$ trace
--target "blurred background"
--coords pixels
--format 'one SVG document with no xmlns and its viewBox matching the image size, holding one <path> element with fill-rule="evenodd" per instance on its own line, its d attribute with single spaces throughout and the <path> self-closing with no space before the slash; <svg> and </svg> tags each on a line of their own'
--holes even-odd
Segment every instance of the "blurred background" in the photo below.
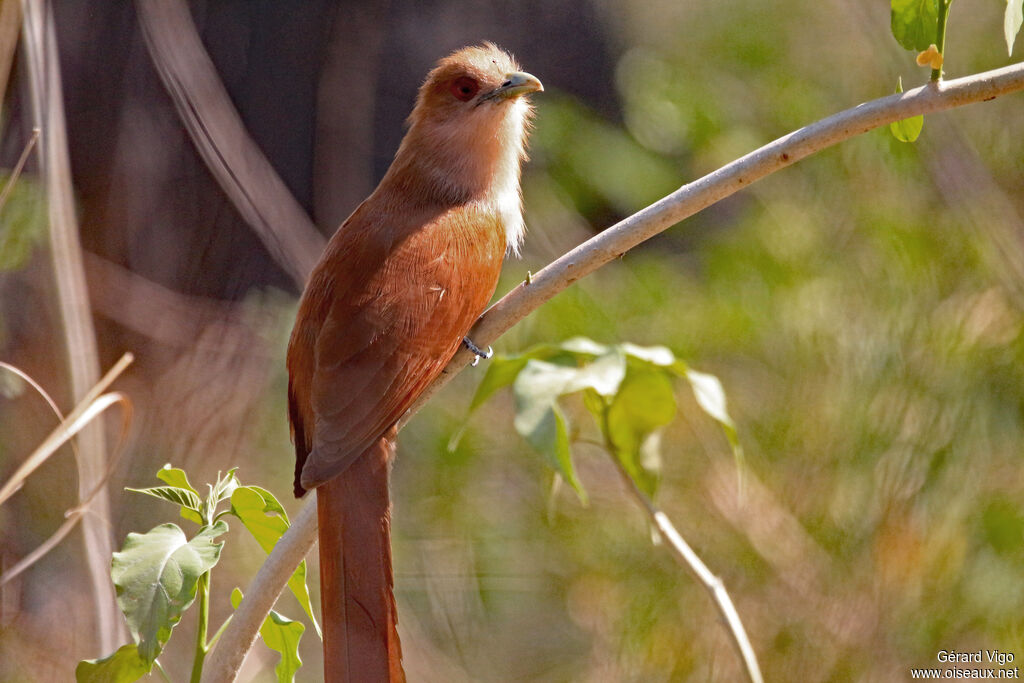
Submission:
<svg viewBox="0 0 1024 683">
<path fill-rule="evenodd" d="M 910 667 L 935 666 L 938 650 L 998 649 L 1024 656 L 1024 100 L 1016 95 L 929 117 L 917 144 L 902 144 L 883 129 L 851 140 L 764 180 L 670 230 L 562 293 L 499 340 L 498 354 L 582 334 L 602 342 L 662 344 L 723 382 L 746 454 L 746 494 L 739 499 L 729 444 L 680 385 L 680 416 L 665 433 L 659 503 L 731 592 L 769 681 L 908 680 Z M 498 296 L 563 252 L 681 185 L 787 132 L 857 103 L 921 84 L 929 77 L 889 34 L 889 3 L 591 0 L 381 2 L 220 0 L 188 3 L 203 45 L 245 127 L 321 236 L 327 237 L 385 173 L 421 80 L 436 59 L 463 45 L 492 39 L 544 81 L 523 182 L 528 235 L 523 259 L 508 261 Z M 250 226 L 209 169 L 165 87 L 140 20 L 151 2 L 61 0 L 45 6 L 55 24 L 73 184 L 89 299 L 104 371 L 128 350 L 137 360 L 116 385 L 135 407 L 130 441 L 110 480 L 109 513 L 100 521 L 117 549 L 127 535 L 176 518 L 173 507 L 121 489 L 153 485 L 164 462 L 187 469 L 196 486 L 237 465 L 240 480 L 272 489 L 294 514 L 283 355 L 302 283 Z M 407 671 L 413 681 L 737 681 L 737 659 L 706 593 L 658 546 L 605 454 L 584 444 L 573 451 L 591 502 L 583 506 L 512 431 L 512 401 L 501 394 L 472 418 L 458 448 L 449 449 L 483 369 L 462 372 L 402 433 L 393 477 L 396 586 Z M 73 404 L 39 166 L 33 157 L 0 213 L 0 358 L 27 371 L 68 411 Z M 81 532 L 76 532 L 0 594 L 0 681 L 69 681 L 77 660 L 101 655 Z M 0 509 L 0 563 L 8 568 L 44 540 L 78 499 L 74 459 L 62 451 Z M 947 41 L 947 78 L 1008 64 L 1001 32 L 1004 2 L 953 3 Z M 0 378 L 0 482 L 54 427 L 54 417 L 33 392 L 6 376 Z M 1 117 L 0 165 L 9 175 L 33 128 L 25 52 L 13 54 Z M 213 580 L 213 625 L 230 614 L 229 589 L 246 586 L 265 556 L 236 522 Z M 195 615 L 187 613 L 161 660 L 175 681 L 189 675 Z M 275 656 L 258 644 L 243 671 L 244 680 L 272 681 Z M 298 680 L 320 678 L 320 643 L 307 628 Z M 595 433 L 579 410 L 572 414 L 584 440 Z M 288 594 L 278 608 L 295 619 L 302 611 Z M 108 419 L 108 444 L 116 443 L 117 419 Z"/>
</svg>

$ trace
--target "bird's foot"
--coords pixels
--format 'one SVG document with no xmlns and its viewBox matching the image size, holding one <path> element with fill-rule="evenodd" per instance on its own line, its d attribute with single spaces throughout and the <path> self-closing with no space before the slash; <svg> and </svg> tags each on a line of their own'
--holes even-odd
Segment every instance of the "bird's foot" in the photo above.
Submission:
<svg viewBox="0 0 1024 683">
<path fill-rule="evenodd" d="M 476 366 L 481 358 L 487 360 L 493 356 L 493 350 L 489 345 L 486 351 L 477 346 L 469 337 L 464 337 L 463 344 L 466 348 L 474 354 L 474 359 L 471 364 L 474 368 Z"/>
</svg>

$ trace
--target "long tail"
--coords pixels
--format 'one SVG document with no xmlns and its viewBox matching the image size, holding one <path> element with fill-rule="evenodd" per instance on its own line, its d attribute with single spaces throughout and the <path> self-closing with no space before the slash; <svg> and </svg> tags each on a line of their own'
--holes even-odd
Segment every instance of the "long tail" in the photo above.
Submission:
<svg viewBox="0 0 1024 683">
<path fill-rule="evenodd" d="M 390 533 L 389 468 L 394 452 L 394 431 L 390 431 L 336 478 L 317 488 L 325 682 L 330 683 L 351 683 L 404 682 L 393 587 Z"/>
</svg>

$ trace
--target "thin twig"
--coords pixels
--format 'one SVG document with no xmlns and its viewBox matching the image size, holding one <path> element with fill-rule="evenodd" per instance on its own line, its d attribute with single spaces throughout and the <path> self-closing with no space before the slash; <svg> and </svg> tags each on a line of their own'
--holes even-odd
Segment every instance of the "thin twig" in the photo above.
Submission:
<svg viewBox="0 0 1024 683">
<path fill-rule="evenodd" d="M 40 133 L 39 127 L 33 129 L 32 134 L 26 143 L 20 156 L 5 185 L 0 195 L 0 212 L 5 205 L 8 198 L 28 159 L 32 149 L 38 140 Z"/>
<path fill-rule="evenodd" d="M 38 561 L 61 542 L 90 508 L 95 498 L 102 492 L 122 453 L 127 439 L 133 404 L 121 392 L 103 393 L 133 360 L 132 354 L 126 353 L 122 357 L 65 418 L 51 398 L 29 375 L 6 363 L 0 363 L 0 367 L 12 371 L 28 382 L 42 395 L 61 422 L 23 463 L 0 489 L 0 504 L 20 489 L 27 477 L 66 442 L 111 406 L 118 404 L 122 406 L 122 427 L 117 445 L 107 463 L 106 471 L 90 492 L 80 498 L 79 504 L 65 513 L 65 522 L 46 540 L 12 567 L 0 574 L 0 586 L 4 585 Z"/>
<path fill-rule="evenodd" d="M 0 505 L 21 486 L 24 480 L 48 458 L 50 454 L 71 437 L 82 430 L 105 406 L 97 411 L 95 404 L 109 385 L 122 373 L 133 360 L 132 354 L 126 353 L 87 393 L 67 416 L 17 469 L 0 489 Z M 84 499 L 94 494 L 93 489 L 88 489 Z"/>
<path fill-rule="evenodd" d="M 107 482 L 122 454 L 132 411 L 130 402 L 127 397 L 119 392 L 104 395 L 92 404 L 96 409 L 91 415 L 95 418 L 112 405 L 120 404 L 123 410 L 122 421 L 122 437 L 112 456 L 108 461 L 108 468 L 105 475 L 89 495 L 76 506 L 65 512 L 65 520 L 53 534 L 10 568 L 0 574 L 0 586 L 5 585 L 40 560 L 63 540 L 88 511 L 93 500 L 105 487 Z"/>
<path fill-rule="evenodd" d="M 670 520 L 641 490 L 616 457 L 611 458 L 628 490 L 643 508 L 676 559 L 680 564 L 687 568 L 709 593 L 726 625 L 734 646 L 744 665 L 744 669 L 750 683 L 764 683 L 754 650 L 746 633 L 738 613 L 721 579 L 711 571 L 678 532 Z"/>
<path fill-rule="evenodd" d="M 615 225 L 554 261 L 492 306 L 480 318 L 469 335 L 479 344 L 490 345 L 513 325 L 574 282 L 616 258 L 638 244 L 767 175 L 844 140 L 898 120 L 991 99 L 1024 89 L 1024 63 L 953 80 L 935 83 L 865 103 L 802 128 L 763 147 L 682 188 Z M 305 506 L 261 568 L 238 610 L 246 609 L 248 601 L 260 598 L 261 615 L 254 609 L 244 625 L 234 619 L 207 661 L 203 679 L 204 683 L 232 682 L 272 603 L 266 596 L 277 596 L 314 541 L 316 529 L 315 502 Z M 409 412 L 403 422 L 433 394 L 472 361 L 472 353 L 462 349 Z M 290 542 L 292 537 L 305 539 L 309 544 Z"/>
</svg>

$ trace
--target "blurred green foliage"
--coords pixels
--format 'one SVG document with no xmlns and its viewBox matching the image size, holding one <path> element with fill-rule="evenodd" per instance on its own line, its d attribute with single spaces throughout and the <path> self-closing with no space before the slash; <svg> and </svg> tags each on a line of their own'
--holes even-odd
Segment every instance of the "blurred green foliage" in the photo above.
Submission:
<svg viewBox="0 0 1024 683">
<path fill-rule="evenodd" d="M 30 177 L 22 176 L 15 179 L 3 204 L 0 208 L 0 272 L 20 268 L 25 264 L 33 248 L 43 237 L 46 229 L 45 214 L 45 205 L 41 187 Z M 0 171 L 0 191 L 4 190 L 11 181 L 10 174 Z"/>
</svg>

